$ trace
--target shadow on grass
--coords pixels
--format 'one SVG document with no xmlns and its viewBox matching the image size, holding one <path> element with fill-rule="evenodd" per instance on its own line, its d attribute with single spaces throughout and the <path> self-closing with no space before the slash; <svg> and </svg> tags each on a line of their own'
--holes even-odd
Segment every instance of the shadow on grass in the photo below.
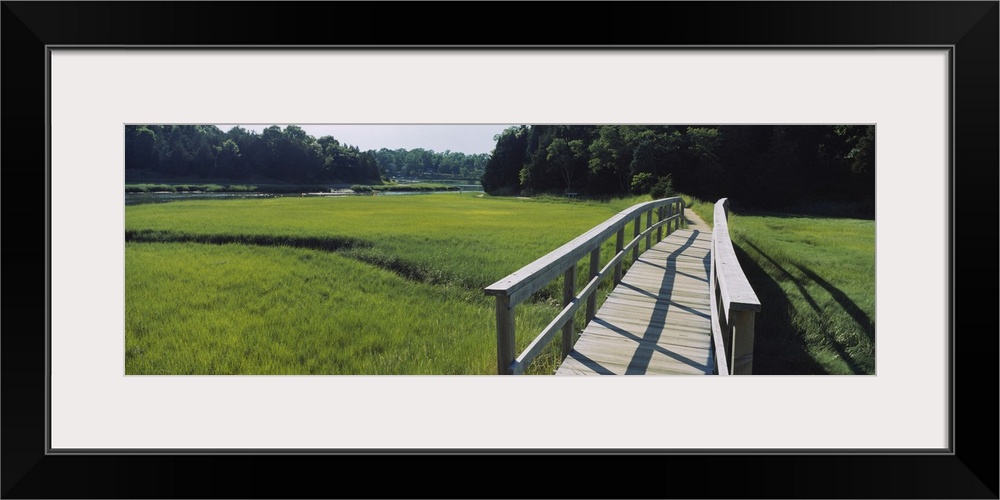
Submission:
<svg viewBox="0 0 1000 500">
<path fill-rule="evenodd" d="M 808 347 L 800 332 L 794 329 L 788 315 L 790 304 L 780 285 L 761 268 L 740 247 L 736 247 L 736 252 L 751 285 L 757 290 L 757 283 L 774 284 L 767 287 L 767 297 L 762 296 L 761 291 L 757 291 L 761 304 L 769 304 L 765 300 L 780 300 L 782 308 L 783 325 L 772 325 L 782 331 L 781 337 L 797 339 L 805 353 L 812 360 L 808 353 Z M 798 289 L 801 295 L 819 317 L 823 318 L 824 312 L 800 280 L 793 275 L 778 262 L 752 243 L 744 240 L 743 244 L 747 245 L 776 269 Z M 823 335 L 842 360 L 854 374 L 867 373 L 847 351 L 843 344 L 837 340 L 824 329 Z M 845 294 L 820 278 L 813 272 L 797 264 L 792 264 L 809 277 L 828 290 L 832 289 L 839 293 L 862 316 L 867 317 Z M 758 358 L 757 354 L 759 334 L 755 338 L 755 373 L 757 373 Z M 752 263 L 760 274 L 756 277 L 751 277 L 748 268 Z M 820 373 L 827 373 L 824 369 L 820 368 Z M 851 310 L 844 308 L 854 317 Z M 845 303 L 838 301 L 843 307 Z"/>
<path fill-rule="evenodd" d="M 853 301 L 841 290 L 828 282 L 809 269 L 797 263 L 792 264 L 804 274 L 826 290 L 851 317 L 870 341 L 874 341 L 875 331 L 874 321 Z"/>
<path fill-rule="evenodd" d="M 762 305 L 762 311 L 757 314 L 755 328 L 753 374 L 797 375 L 802 374 L 828 374 L 823 366 L 816 362 L 810 354 L 804 338 L 792 325 L 789 313 L 791 305 L 783 289 L 764 269 L 739 246 L 734 244 L 735 252 L 742 268 Z M 773 260 L 761 253 L 762 257 L 777 265 Z M 819 308 L 814 302 L 810 302 L 811 306 Z M 746 243 L 753 248 L 759 252 L 752 244 Z M 784 269 L 778 266 L 779 271 Z"/>
</svg>

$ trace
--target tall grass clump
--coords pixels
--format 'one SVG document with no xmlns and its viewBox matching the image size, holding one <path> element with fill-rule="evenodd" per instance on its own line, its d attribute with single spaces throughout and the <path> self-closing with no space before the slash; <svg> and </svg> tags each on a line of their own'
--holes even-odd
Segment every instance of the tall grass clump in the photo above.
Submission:
<svg viewBox="0 0 1000 500">
<path fill-rule="evenodd" d="M 333 253 L 284 247 L 266 248 L 234 244 L 208 245 L 174 243 L 127 243 L 126 248 L 126 374 L 495 374 L 495 338 L 492 308 L 467 292 L 411 282 L 394 274 Z M 528 327 L 542 327 L 544 320 L 536 309 L 527 308 L 523 319 Z"/>
</svg>

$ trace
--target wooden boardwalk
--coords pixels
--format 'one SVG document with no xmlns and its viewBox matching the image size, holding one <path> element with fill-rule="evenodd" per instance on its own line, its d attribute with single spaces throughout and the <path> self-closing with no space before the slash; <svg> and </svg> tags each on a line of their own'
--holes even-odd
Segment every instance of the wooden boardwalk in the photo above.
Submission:
<svg viewBox="0 0 1000 500">
<path fill-rule="evenodd" d="M 557 375 L 611 374 L 693 374 L 712 374 L 715 366 L 712 338 L 709 283 L 711 232 L 701 220 L 689 213 L 689 228 L 676 231 L 642 254 L 611 293 L 556 372 Z"/>
</svg>

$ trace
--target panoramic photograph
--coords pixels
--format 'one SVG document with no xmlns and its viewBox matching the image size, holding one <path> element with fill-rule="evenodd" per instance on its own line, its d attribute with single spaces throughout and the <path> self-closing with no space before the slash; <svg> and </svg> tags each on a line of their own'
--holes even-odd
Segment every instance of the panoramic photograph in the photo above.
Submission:
<svg viewBox="0 0 1000 500">
<path fill-rule="evenodd" d="M 509 124 L 485 125 L 136 124 L 124 126 L 125 295 L 124 372 L 130 375 L 875 375 L 875 125 L 611 125 Z"/>
</svg>

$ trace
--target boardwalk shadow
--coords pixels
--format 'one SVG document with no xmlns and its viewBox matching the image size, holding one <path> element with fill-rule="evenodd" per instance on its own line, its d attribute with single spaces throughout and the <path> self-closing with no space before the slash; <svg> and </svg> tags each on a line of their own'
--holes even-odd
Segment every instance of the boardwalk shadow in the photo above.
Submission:
<svg viewBox="0 0 1000 500">
<path fill-rule="evenodd" d="M 816 361 L 809 353 L 806 341 L 792 324 L 789 312 L 792 306 L 780 284 L 763 269 L 739 246 L 733 245 L 742 268 L 763 306 L 763 310 L 757 316 L 755 328 L 754 357 L 754 374 L 827 374 L 826 369 Z M 751 242 L 742 242 L 773 266 L 778 272 L 794 285 L 808 305 L 819 315 L 823 314 L 822 309 L 800 281 L 781 264 Z M 864 373 L 861 368 L 842 346 L 835 342 L 830 343 L 854 373 Z"/>
<path fill-rule="evenodd" d="M 633 335 L 623 332 L 635 340 L 647 342 L 655 346 L 662 334 L 662 327 L 656 325 L 664 325 L 667 313 L 671 307 L 678 307 L 670 303 L 677 271 L 677 258 L 696 241 L 700 231 L 695 229 L 685 242 L 667 256 L 665 264 L 665 271 L 658 293 L 658 302 L 667 307 L 655 308 L 641 339 L 635 339 Z M 660 348 L 652 349 L 637 349 L 629 363 L 625 375 L 638 375 L 645 374 L 654 352 L 660 352 L 680 361 L 703 370 L 707 368 L 703 365 L 680 355 Z M 620 329 L 616 329 L 620 334 L 624 331 Z"/>
<path fill-rule="evenodd" d="M 809 269 L 797 263 L 792 264 L 803 273 L 807 277 L 812 280 L 828 292 L 831 296 L 848 314 L 857 324 L 871 342 L 874 340 L 875 324 L 871 317 L 866 313 L 842 291 L 813 272 Z"/>
<path fill-rule="evenodd" d="M 625 375 L 636 374 L 645 374 L 648 364 L 653 352 L 658 352 L 675 360 L 703 371 L 712 369 L 704 365 L 682 355 L 671 351 L 653 343 L 649 348 L 644 346 L 638 349 L 636 355 L 637 358 L 640 352 L 648 354 L 645 364 L 641 366 L 637 365 L 635 358 L 631 361 L 626 371 Z M 647 340 L 647 336 L 639 337 L 611 323 L 599 318 L 595 318 L 594 322 L 631 340 L 638 342 Z M 629 373 L 633 370 L 641 370 L 641 373 Z"/>
<path fill-rule="evenodd" d="M 578 351 L 574 350 L 567 357 L 574 359 L 584 366 L 598 374 L 603 375 L 615 375 L 614 373 L 596 361 L 595 361 L 584 355 Z"/>
</svg>

